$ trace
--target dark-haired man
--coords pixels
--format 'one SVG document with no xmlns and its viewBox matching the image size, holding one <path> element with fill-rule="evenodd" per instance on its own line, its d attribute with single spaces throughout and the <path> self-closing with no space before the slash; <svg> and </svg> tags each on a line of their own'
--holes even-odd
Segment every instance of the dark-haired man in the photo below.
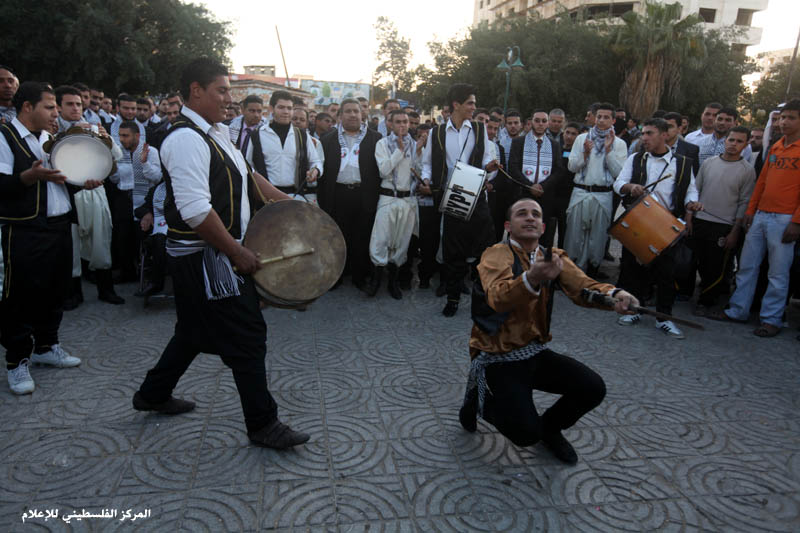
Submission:
<svg viewBox="0 0 800 533">
<path fill-rule="evenodd" d="M 725 151 L 719 156 L 712 156 L 703 163 L 696 178 L 699 200 L 707 211 L 699 211 L 692 217 L 690 242 L 693 250 L 701 280 L 695 315 L 706 316 L 720 294 L 727 293 L 727 274 L 740 239 L 741 224 L 755 185 L 755 170 L 741 155 L 749 140 L 749 129 L 737 125 L 728 132 L 725 142 Z"/>
<path fill-rule="evenodd" d="M 719 110 L 714 121 L 714 131 L 700 145 L 698 158 L 701 166 L 709 157 L 721 155 L 725 150 L 725 139 L 728 133 L 733 127 L 737 125 L 738 113 L 734 108 L 728 107 L 724 107 Z M 741 155 L 749 164 L 752 154 L 752 149 L 748 144 L 745 148 Z"/>
<path fill-rule="evenodd" d="M 378 125 L 378 131 L 383 137 L 387 136 L 389 132 L 387 126 L 387 120 L 389 115 L 392 111 L 401 107 L 399 101 L 395 99 L 387 99 L 383 105 L 382 110 L 384 117 Z"/>
<path fill-rule="evenodd" d="M 580 132 L 581 125 L 576 122 L 569 122 L 563 129 L 561 136 L 564 143 L 561 148 L 562 171 L 563 175 L 559 182 L 555 192 L 555 208 L 557 223 L 558 243 L 558 247 L 564 249 L 567 229 L 567 212 L 574 187 L 574 181 L 575 173 L 569 170 L 568 165 L 570 156 L 576 140 Z"/>
<path fill-rule="evenodd" d="M 348 97 L 340 103 L 340 124 L 325 135 L 322 140 L 325 161 L 322 180 L 318 188 L 319 205 L 333 217 L 344 235 L 347 247 L 347 265 L 345 271 L 351 275 L 354 285 L 365 290 L 370 267 L 369 242 L 378 202 L 380 183 L 380 174 L 375 156 L 376 143 L 382 136 L 361 122 L 361 108 L 357 100 Z"/>
<path fill-rule="evenodd" d="M 602 377 L 578 361 L 552 351 L 546 343 L 551 342 L 550 323 L 554 294 L 551 282 L 557 281 L 565 295 L 578 305 L 588 307 L 582 296 L 583 289 L 601 292 L 615 299 L 615 310 L 621 314 L 639 303 L 632 295 L 611 285 L 598 282 L 588 277 L 572 263 L 563 250 L 554 249 L 549 260 L 538 240 L 544 231 L 541 206 L 533 199 L 521 199 L 509 207 L 505 224 L 510 239 L 485 250 L 478 267 L 479 279 L 485 298 L 479 307 L 473 303 L 473 325 L 469 342 L 469 352 L 472 359 L 464 404 L 459 411 L 459 421 L 467 431 L 476 432 L 478 414 L 518 446 L 532 446 L 541 440 L 560 461 L 569 464 L 577 463 L 577 454 L 561 432 L 575 424 L 581 417 L 601 403 L 607 392 Z M 532 389 L 563 395 L 540 416 L 532 399 Z"/>
<path fill-rule="evenodd" d="M 0 124 L 8 123 L 16 117 L 16 111 L 12 101 L 19 85 L 18 80 L 9 67 L 0 64 Z"/>
<path fill-rule="evenodd" d="M 589 132 L 578 136 L 575 141 L 568 160 L 568 170 L 575 173 L 573 189 L 567 210 L 565 248 L 571 259 L 591 276 L 598 277 L 599 267 L 604 257 L 607 234 L 607 229 L 612 219 L 613 192 L 612 185 L 622 169 L 627 156 L 627 149 L 624 141 L 616 137 L 613 127 L 615 107 L 610 103 L 598 103 L 593 106 L 594 125 Z"/>
<path fill-rule="evenodd" d="M 60 367 L 72 367 L 80 364 L 80 359 L 69 355 L 59 344 L 58 332 L 63 313 L 62 305 L 69 283 L 72 266 L 72 242 L 70 224 L 76 220 L 71 196 L 76 189 L 65 185 L 66 177 L 56 169 L 51 169 L 42 145 L 56 128 L 58 113 L 54 91 L 49 85 L 37 82 L 24 82 L 11 100 L 18 115 L 9 123 L 0 125 L 0 217 L 5 276 L 0 325 L 0 341 L 5 349 L 9 388 L 15 394 L 27 394 L 33 392 L 35 385 L 29 371 L 29 362 Z M 85 184 L 85 188 L 97 188 L 101 183 L 91 180 Z"/>
<path fill-rule="evenodd" d="M 314 130 L 312 134 L 313 137 L 320 140 L 331 128 L 334 122 L 334 117 L 331 117 L 327 112 L 321 112 L 317 114 L 314 124 Z"/>
<path fill-rule="evenodd" d="M 642 138 L 645 151 L 629 156 L 614 184 L 614 189 L 623 199 L 623 205 L 630 206 L 634 200 L 649 192 L 655 200 L 668 209 L 676 218 L 689 219 L 689 212 L 701 210 L 703 206 L 699 203 L 691 161 L 684 156 L 672 153 L 666 145 L 668 124 L 662 119 L 650 119 L 644 123 Z M 664 251 L 647 266 L 641 265 L 634 255 L 623 248 L 619 285 L 641 300 L 651 280 L 657 284 L 656 311 L 671 315 L 675 296 L 674 260 L 672 250 Z M 683 339 L 684 335 L 671 320 L 656 320 L 656 327 L 668 336 Z M 639 314 L 622 316 L 618 321 L 619 325 L 632 326 L 638 324 L 641 318 Z"/>
<path fill-rule="evenodd" d="M 501 162 L 507 167 L 509 163 L 509 159 L 512 140 L 520 136 L 523 129 L 523 125 L 521 115 L 519 111 L 515 109 L 508 109 L 504 116 L 504 127 L 499 130 L 497 137 L 497 143 L 502 146 L 505 154 L 505 159 Z"/>
<path fill-rule="evenodd" d="M 242 107 L 243 111 L 242 115 L 236 116 L 229 122 L 229 130 L 231 137 L 231 141 L 244 155 L 247 151 L 249 142 L 251 137 L 258 128 L 269 123 L 263 116 L 263 101 L 258 95 L 248 95 L 242 102 Z"/>
<path fill-rule="evenodd" d="M 769 263 L 768 287 L 762 299 L 760 311 L 760 326 L 752 332 L 758 337 L 771 337 L 778 334 L 784 323 L 783 317 L 789 286 L 791 266 L 794 260 L 796 243 L 800 237 L 800 146 L 800 99 L 793 99 L 785 104 L 780 112 L 780 126 L 783 136 L 770 148 L 747 208 L 743 222 L 747 232 L 736 277 L 736 289 L 729 302 L 728 308 L 715 318 L 744 322 L 748 319 L 763 258 L 767 255 Z"/>
<path fill-rule="evenodd" d="M 715 120 L 718 112 L 724 106 L 717 102 L 713 102 L 706 104 L 701 116 L 701 127 L 697 130 L 686 135 L 685 141 L 700 146 L 707 138 L 711 136 L 714 131 Z"/>
<path fill-rule="evenodd" d="M 119 113 L 111 126 L 109 133 L 114 141 L 119 145 L 119 137 L 118 133 L 119 127 L 123 121 L 132 121 L 136 119 L 137 115 L 137 98 L 131 95 L 124 93 L 119 95 L 118 100 L 118 105 Z M 140 131 L 140 138 L 144 141 L 146 134 L 144 126 L 137 121 Z"/>
<path fill-rule="evenodd" d="M 227 69 L 211 59 L 197 59 L 185 67 L 181 77 L 181 92 L 186 100 L 180 116 L 163 142 L 161 152 L 166 184 L 165 215 L 168 225 L 167 253 L 173 278 L 177 319 L 174 334 L 155 367 L 151 369 L 133 399 L 135 410 L 177 414 L 194 410 L 195 403 L 171 397 L 174 388 L 199 352 L 219 355 L 232 372 L 240 396 L 249 439 L 256 445 L 282 449 L 306 442 L 310 436 L 292 430 L 278 419 L 277 406 L 267 387 L 265 362 L 266 348 L 266 327 L 251 274 L 260 266 L 255 254 L 241 244 L 251 215 L 247 191 L 253 186 L 264 199 L 281 200 L 289 199 L 258 174 L 250 174 L 243 156 L 231 141 L 227 127 L 221 124 L 231 100 Z"/>
<path fill-rule="evenodd" d="M 555 192 L 563 175 L 561 148 L 558 142 L 550 139 L 546 134 L 548 127 L 548 114 L 544 109 L 534 111 L 532 118 L 532 129 L 526 135 L 512 140 L 508 171 L 517 182 L 526 184 L 525 188 L 508 182 L 507 185 L 517 190 L 514 200 L 524 196 L 535 199 L 541 206 L 546 228 L 539 240 L 545 248 L 552 246 L 556 228 L 556 211 Z M 503 206 L 506 210 L 511 204 Z"/>
<path fill-rule="evenodd" d="M 557 142 L 561 145 L 563 145 L 563 129 L 566 118 L 565 113 L 561 108 L 555 108 L 549 111 L 546 134 L 548 138 Z"/>
<path fill-rule="evenodd" d="M 442 191 L 457 160 L 491 173 L 499 168 L 499 161 L 491 159 L 493 152 L 487 149 L 488 138 L 484 123 L 470 120 L 476 107 L 475 88 L 471 85 L 457 82 L 448 89 L 447 101 L 452 110 L 452 114 L 446 123 L 433 128 L 428 138 L 423 154 L 422 178 L 424 183 L 436 191 Z M 447 303 L 442 312 L 444 316 L 451 317 L 457 313 L 463 279 L 469 269 L 473 280 L 477 279 L 476 264 L 486 247 L 492 244 L 494 237 L 493 225 L 485 192 L 481 190 L 477 195 L 475 208 L 469 221 L 446 214 L 443 217 L 442 248 L 446 281 Z"/>
<path fill-rule="evenodd" d="M 292 125 L 294 103 L 290 92 L 279 90 L 272 93 L 268 109 L 272 117 L 272 122 L 257 127 L 250 136 L 251 141 L 244 153 L 246 160 L 277 189 L 295 199 L 317 204 L 317 180 L 322 172 L 322 164 L 314 142 L 306 130 Z M 305 109 L 299 109 L 300 113 L 305 113 Z"/>
<path fill-rule="evenodd" d="M 692 159 L 692 164 L 693 172 L 697 175 L 700 166 L 699 153 L 699 147 L 680 138 L 680 128 L 681 114 L 674 112 L 669 112 L 664 115 L 663 119 L 667 122 L 668 127 L 666 143 L 668 147 L 673 154 L 682 155 Z"/>
</svg>

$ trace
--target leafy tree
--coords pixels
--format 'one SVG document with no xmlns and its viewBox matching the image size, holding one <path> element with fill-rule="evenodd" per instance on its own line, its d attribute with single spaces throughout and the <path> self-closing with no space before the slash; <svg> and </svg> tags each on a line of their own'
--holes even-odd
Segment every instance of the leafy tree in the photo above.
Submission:
<svg viewBox="0 0 800 533">
<path fill-rule="evenodd" d="M 763 110 L 767 113 L 773 109 L 780 103 L 785 102 L 786 91 L 790 67 L 790 60 L 786 59 L 781 62 L 776 64 L 760 81 L 753 92 L 752 107 L 753 111 Z M 791 92 L 788 98 L 800 98 L 800 68 L 796 67 L 792 76 Z"/>
<path fill-rule="evenodd" d="M 378 49 L 376 53 L 376 59 L 380 62 L 373 73 L 373 84 L 379 84 L 381 80 L 387 81 L 389 88 L 394 87 L 397 92 L 407 94 L 412 92 L 415 79 L 413 74 L 409 69 L 409 65 L 412 55 L 410 49 L 410 40 L 400 36 L 394 24 L 387 17 L 379 16 L 375 25 L 378 43 Z"/>
<path fill-rule="evenodd" d="M 58 84 L 82 81 L 112 93 L 123 91 L 138 93 L 149 91 L 162 92 L 177 88 L 182 65 L 199 56 L 208 56 L 226 63 L 231 44 L 228 23 L 215 20 L 206 8 L 176 0 L 43 0 L 35 2 L 23 0 L 6 0 L 0 14 L 0 24 L 5 29 L 0 45 L 0 57 L 4 57 L 22 80 L 46 80 Z"/>
<path fill-rule="evenodd" d="M 672 101 L 678 101 L 681 97 L 683 66 L 698 67 L 706 56 L 705 41 L 700 17 L 692 14 L 680 20 L 682 7 L 681 3 L 662 4 L 647 0 L 644 15 L 631 11 L 622 15 L 623 24 L 616 28 L 611 37 L 612 49 L 619 57 L 624 77 L 619 93 L 619 102 L 637 117 L 650 116 L 659 106 L 663 96 Z"/>
</svg>

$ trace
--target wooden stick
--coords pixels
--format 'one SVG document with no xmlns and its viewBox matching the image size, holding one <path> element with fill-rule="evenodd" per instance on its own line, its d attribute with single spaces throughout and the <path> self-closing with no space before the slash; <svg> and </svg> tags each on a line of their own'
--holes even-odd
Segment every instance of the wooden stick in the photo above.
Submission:
<svg viewBox="0 0 800 533">
<path fill-rule="evenodd" d="M 314 247 L 309 249 L 291 254 L 277 256 L 263 259 L 259 260 L 259 263 L 263 265 L 272 263 L 292 258 L 311 254 L 315 252 Z"/>
</svg>

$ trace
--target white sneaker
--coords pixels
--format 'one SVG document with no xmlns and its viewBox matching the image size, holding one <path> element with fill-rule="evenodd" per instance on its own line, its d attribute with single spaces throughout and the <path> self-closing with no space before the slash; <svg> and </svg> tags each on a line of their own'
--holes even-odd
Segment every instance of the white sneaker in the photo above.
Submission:
<svg viewBox="0 0 800 533">
<path fill-rule="evenodd" d="M 26 358 L 21 361 L 15 369 L 8 370 L 8 380 L 9 386 L 12 392 L 19 395 L 32 393 L 34 391 L 35 385 L 29 371 L 29 359 Z"/>
<path fill-rule="evenodd" d="M 619 317 L 617 323 L 624 326 L 631 326 L 635 325 L 639 323 L 641 319 L 641 315 L 637 313 L 632 315 L 623 315 Z"/>
<path fill-rule="evenodd" d="M 71 356 L 64 350 L 61 348 L 60 344 L 54 344 L 49 351 L 41 354 L 37 354 L 35 353 L 31 355 L 31 362 L 37 364 L 42 364 L 54 366 L 61 368 L 72 367 L 80 365 L 81 361 L 79 358 Z"/>
<path fill-rule="evenodd" d="M 655 327 L 659 329 L 669 336 L 673 337 L 677 339 L 684 339 L 685 337 L 681 330 L 671 321 L 667 320 L 668 321 L 656 321 Z"/>
</svg>

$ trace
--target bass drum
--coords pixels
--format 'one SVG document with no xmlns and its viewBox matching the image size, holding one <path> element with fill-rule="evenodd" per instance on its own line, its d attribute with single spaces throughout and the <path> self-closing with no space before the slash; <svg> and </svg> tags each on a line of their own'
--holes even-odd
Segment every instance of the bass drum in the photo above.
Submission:
<svg viewBox="0 0 800 533">
<path fill-rule="evenodd" d="M 677 218 L 650 194 L 645 194 L 638 199 L 610 226 L 608 233 L 621 242 L 623 246 L 635 256 L 642 265 L 648 265 L 659 255 L 674 245 L 686 232 L 686 225 L 684 221 Z"/>
<path fill-rule="evenodd" d="M 269 203 L 260 209 L 249 223 L 243 245 L 256 253 L 260 261 L 265 262 L 253 275 L 257 290 L 262 299 L 271 305 L 282 308 L 299 308 L 307 306 L 333 287 L 343 273 L 346 257 L 346 245 L 343 235 L 334 220 L 321 209 L 310 203 L 289 200 Z"/>
</svg>

